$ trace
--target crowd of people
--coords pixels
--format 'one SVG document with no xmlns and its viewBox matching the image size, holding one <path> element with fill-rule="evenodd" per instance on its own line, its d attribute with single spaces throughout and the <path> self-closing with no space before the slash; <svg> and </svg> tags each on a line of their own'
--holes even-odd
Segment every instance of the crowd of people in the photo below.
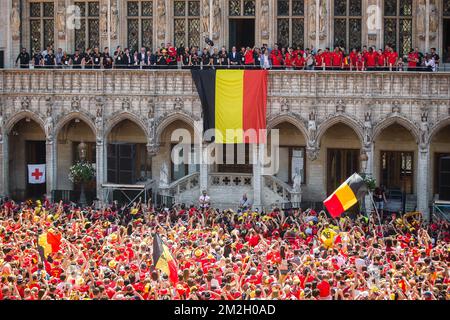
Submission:
<svg viewBox="0 0 450 320">
<path fill-rule="evenodd" d="M 219 49 L 210 45 L 202 49 L 198 47 L 175 48 L 171 43 L 167 43 L 154 52 L 144 47 L 134 52 L 128 48 L 123 49 L 119 45 L 111 55 L 108 46 L 102 51 L 98 48 L 77 49 L 74 54 L 69 54 L 60 48 L 55 51 L 50 44 L 44 51 L 36 50 L 31 56 L 24 47 L 17 57 L 16 64 L 22 68 L 28 68 L 32 66 L 36 68 L 87 68 L 96 69 L 129 68 L 149 69 L 160 68 L 253 68 L 276 69 L 315 70 L 349 70 L 362 71 L 385 70 L 400 71 L 404 70 L 421 71 L 437 71 L 440 60 L 435 48 L 431 48 L 429 53 L 422 54 L 417 47 L 403 56 L 399 55 L 392 46 L 386 45 L 384 50 L 365 46 L 361 49 L 355 48 L 347 54 L 344 48 L 336 46 L 334 50 L 326 49 L 282 47 L 276 44 L 271 49 L 266 45 L 259 47 L 243 47 L 239 49 L 233 46 L 229 52 L 225 47 Z"/>
<path fill-rule="evenodd" d="M 2 201 L 0 215 L 0 300 L 59 300 L 64 299 L 85 300 L 137 300 L 182 299 L 205 300 L 221 299 L 238 300 L 260 300 L 264 299 L 287 300 L 404 300 L 409 299 L 450 300 L 449 282 L 450 242 L 449 225 L 444 221 L 433 221 L 427 225 L 423 224 L 420 214 L 406 216 L 386 215 L 380 225 L 375 215 L 366 216 L 362 214 L 331 219 L 324 211 L 294 209 L 282 210 L 275 208 L 266 212 L 254 210 L 244 202 L 239 208 L 220 211 L 212 207 L 208 194 L 202 194 L 198 206 L 176 205 L 170 208 L 139 202 L 128 208 L 115 203 L 99 208 L 44 201 L 17 203 L 8 199 Z M 175 282 L 154 265 L 152 244 L 156 233 L 160 236 L 176 262 L 178 278 Z M 60 245 L 43 259 L 36 248 L 39 234 L 50 233 L 60 239 Z"/>
</svg>

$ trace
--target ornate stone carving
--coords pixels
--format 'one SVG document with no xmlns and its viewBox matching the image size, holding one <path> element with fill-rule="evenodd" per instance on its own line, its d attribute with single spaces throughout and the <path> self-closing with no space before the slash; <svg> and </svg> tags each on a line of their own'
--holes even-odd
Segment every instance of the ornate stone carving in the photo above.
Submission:
<svg viewBox="0 0 450 320">
<path fill-rule="evenodd" d="M 99 30 L 101 35 L 103 36 L 107 35 L 108 31 L 108 21 L 107 23 L 108 17 L 107 19 L 108 12 L 108 8 L 106 3 L 105 3 L 101 5 L 101 6 L 99 14 Z"/>
<path fill-rule="evenodd" d="M 148 119 L 153 119 L 155 115 L 155 106 L 154 99 L 152 98 L 148 100 L 148 113 L 147 115 Z"/>
<path fill-rule="evenodd" d="M 209 35 L 209 31 L 210 15 L 210 5 L 209 0 L 202 0 L 201 4 L 202 8 L 202 26 L 204 34 L 207 36 Z"/>
<path fill-rule="evenodd" d="M 281 106 L 281 111 L 284 112 L 289 112 L 290 110 L 290 104 L 288 99 L 286 98 L 282 98 L 280 102 Z"/>
<path fill-rule="evenodd" d="M 117 39 L 118 35 L 119 18 L 119 14 L 117 5 L 116 1 L 114 1 L 111 6 L 110 11 L 111 9 L 111 24 L 110 28 L 111 36 L 112 39 Z"/>
<path fill-rule="evenodd" d="M 56 12 L 56 17 L 55 26 L 58 34 L 58 38 L 63 40 L 64 38 L 65 40 L 66 30 L 66 12 L 64 4 L 64 1 L 61 0 L 58 2 L 58 6 Z"/>
<path fill-rule="evenodd" d="M 71 103 L 71 110 L 74 111 L 79 111 L 80 109 L 80 101 L 79 97 L 73 97 Z"/>
<path fill-rule="evenodd" d="M 164 40 L 165 38 L 165 31 L 166 9 L 165 0 L 157 0 L 157 22 L 159 27 L 157 33 L 158 39 L 160 40 Z"/>
<path fill-rule="evenodd" d="M 127 111 L 129 111 L 131 107 L 130 97 L 129 99 L 128 97 L 126 98 L 122 101 L 122 110 Z"/>
<path fill-rule="evenodd" d="M 308 147 L 310 148 L 314 148 L 316 145 L 317 125 L 316 120 L 316 114 L 314 110 L 312 110 L 309 115 L 308 126 Z"/>
<path fill-rule="evenodd" d="M 262 0 L 261 7 L 260 25 L 261 29 L 261 38 L 264 39 L 269 39 L 269 1 L 267 0 Z"/>
<path fill-rule="evenodd" d="M 340 114 L 344 113 L 345 111 L 345 106 L 342 100 L 339 100 L 336 106 L 336 112 Z"/>
<path fill-rule="evenodd" d="M 306 153 L 309 160 L 312 161 L 316 160 L 318 158 L 320 150 L 318 147 L 307 147 L 306 149 Z"/>
<path fill-rule="evenodd" d="M 28 97 L 24 97 L 21 102 L 21 109 L 24 110 L 29 110 L 30 106 L 30 98 Z"/>
<path fill-rule="evenodd" d="M 316 13 L 317 11 L 316 0 L 312 0 L 311 3 L 311 4 L 308 9 L 309 9 L 308 13 L 309 29 L 309 36 L 311 40 L 315 40 L 316 38 Z"/>
<path fill-rule="evenodd" d="M 221 10 L 219 0 L 213 0 L 213 31 L 212 29 L 213 34 L 212 34 L 214 41 L 220 38 L 221 15 Z"/>
<path fill-rule="evenodd" d="M 20 29 L 21 21 L 20 17 L 19 0 L 14 0 L 12 4 L 11 14 L 10 18 L 11 32 L 13 41 L 14 40 L 20 40 Z"/>
<path fill-rule="evenodd" d="M 424 111 L 426 112 L 422 112 L 421 119 L 420 127 L 419 146 L 420 151 L 426 151 L 428 144 L 429 129 L 428 118 L 428 112 Z"/>
<path fill-rule="evenodd" d="M 0 102 L 0 144 L 3 143 L 3 137 L 4 123 L 3 110 L 3 106 Z"/>
<path fill-rule="evenodd" d="M 437 34 L 439 26 L 439 14 L 437 6 L 435 2 L 435 0 L 430 0 L 429 7 L 429 36 L 430 40 L 434 40 L 437 36 Z"/>
<path fill-rule="evenodd" d="M 96 141 L 98 145 L 102 144 L 103 142 L 103 131 L 104 127 L 103 126 L 104 122 L 103 117 L 103 103 L 104 102 L 99 99 L 97 99 L 96 105 L 97 107 L 95 120 L 96 134 Z"/>
<path fill-rule="evenodd" d="M 47 141 L 52 141 L 53 139 L 54 128 L 53 111 L 53 102 L 51 98 L 46 98 L 46 103 L 47 107 L 46 114 L 46 119 L 44 123 L 44 129 Z"/>
<path fill-rule="evenodd" d="M 393 103 L 392 109 L 392 113 L 397 114 L 401 112 L 401 110 L 400 106 L 399 101 L 395 100 Z"/>
<path fill-rule="evenodd" d="M 325 27 L 326 27 L 327 11 L 327 7 L 326 0 L 320 0 L 319 15 L 319 38 L 320 40 L 324 40 L 326 36 Z"/>
<path fill-rule="evenodd" d="M 147 153 L 150 157 L 154 156 L 158 154 L 160 150 L 160 145 L 155 143 L 148 143 L 147 146 Z"/>
<path fill-rule="evenodd" d="M 370 111 L 365 113 L 364 128 L 364 139 L 363 143 L 365 148 L 369 148 L 372 142 L 372 136 L 373 132 L 371 116 L 371 112 Z"/>
<path fill-rule="evenodd" d="M 425 34 L 426 32 L 426 0 L 418 0 L 417 12 L 416 17 L 416 27 L 417 35 L 419 39 L 424 40 L 426 36 Z"/>
<path fill-rule="evenodd" d="M 175 97 L 174 104 L 174 108 L 176 111 L 180 111 L 181 110 L 184 108 L 184 102 L 182 98 L 178 97 L 176 99 Z"/>
</svg>

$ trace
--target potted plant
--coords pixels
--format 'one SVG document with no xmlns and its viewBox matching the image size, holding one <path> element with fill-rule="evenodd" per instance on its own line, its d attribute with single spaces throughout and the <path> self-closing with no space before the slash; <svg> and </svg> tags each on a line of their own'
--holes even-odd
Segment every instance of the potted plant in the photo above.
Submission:
<svg viewBox="0 0 450 320">
<path fill-rule="evenodd" d="M 79 202 L 81 206 L 85 206 L 87 203 L 84 189 L 84 185 L 94 179 L 96 175 L 96 171 L 94 165 L 86 160 L 86 144 L 83 142 L 81 142 L 78 147 L 79 155 L 81 160 L 77 162 L 69 168 L 69 180 L 74 183 L 80 185 L 80 197 Z"/>
</svg>

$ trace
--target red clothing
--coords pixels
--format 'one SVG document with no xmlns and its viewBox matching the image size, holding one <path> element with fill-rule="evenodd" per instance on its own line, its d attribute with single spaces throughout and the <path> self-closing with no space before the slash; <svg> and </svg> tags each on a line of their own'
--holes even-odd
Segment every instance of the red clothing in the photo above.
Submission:
<svg viewBox="0 0 450 320">
<path fill-rule="evenodd" d="M 253 64 L 254 64 L 255 60 L 254 62 L 254 57 L 253 50 L 248 50 L 247 52 L 246 50 L 245 57 L 245 63 L 246 65 Z"/>
<path fill-rule="evenodd" d="M 354 52 L 352 51 L 349 56 L 350 60 L 352 66 L 356 66 L 357 58 L 357 52 Z"/>
<path fill-rule="evenodd" d="M 282 64 L 282 56 L 280 51 L 278 50 L 272 50 L 271 55 L 270 53 L 270 58 L 273 66 L 281 66 Z"/>
<path fill-rule="evenodd" d="M 408 67 L 417 67 L 417 65 L 418 63 L 417 64 L 416 59 L 418 62 L 419 57 L 419 55 L 415 52 L 413 52 L 408 55 Z"/>
<path fill-rule="evenodd" d="M 386 66 L 385 65 L 385 55 L 382 53 L 377 53 L 376 59 L 377 65 L 377 66 L 382 67 Z"/>
<path fill-rule="evenodd" d="M 294 66 L 299 67 L 304 67 L 305 63 L 305 60 L 303 56 L 297 55 L 294 60 L 293 62 Z"/>
<path fill-rule="evenodd" d="M 398 55 L 394 50 L 393 52 L 389 52 L 387 55 L 388 65 L 395 65 L 398 59 Z"/>
<path fill-rule="evenodd" d="M 325 66 L 332 66 L 332 53 L 330 52 L 324 52 L 323 55 L 323 59 Z"/>
<path fill-rule="evenodd" d="M 316 64 L 316 66 L 322 66 L 323 64 L 323 54 L 319 54 L 315 56 Z"/>
<path fill-rule="evenodd" d="M 285 61 L 284 59 L 285 65 L 287 67 L 292 67 L 293 63 L 293 59 L 294 60 L 291 54 L 287 53 L 285 57 Z"/>
<path fill-rule="evenodd" d="M 376 52 L 372 52 L 367 55 L 367 58 L 365 62 L 367 67 L 375 67 L 376 65 L 377 54 Z"/>
<path fill-rule="evenodd" d="M 317 285 L 317 287 L 320 292 L 320 297 L 324 298 L 329 296 L 331 291 L 331 287 L 329 283 L 327 281 L 323 280 Z"/>
<path fill-rule="evenodd" d="M 333 66 L 342 66 L 342 62 L 343 56 L 342 52 L 338 51 L 340 52 L 333 52 L 332 55 L 332 60 Z"/>
</svg>

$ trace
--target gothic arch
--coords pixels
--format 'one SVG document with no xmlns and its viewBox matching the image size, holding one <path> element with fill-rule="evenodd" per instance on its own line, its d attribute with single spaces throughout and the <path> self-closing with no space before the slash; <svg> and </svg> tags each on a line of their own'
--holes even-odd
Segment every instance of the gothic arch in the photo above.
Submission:
<svg viewBox="0 0 450 320">
<path fill-rule="evenodd" d="M 148 140 L 149 134 L 146 125 L 143 120 L 136 115 L 132 113 L 128 112 L 122 112 L 120 113 L 115 115 L 109 119 L 108 119 L 106 123 L 104 137 L 107 138 L 112 129 L 123 120 L 129 120 L 134 123 L 143 130 L 144 134 Z"/>
<path fill-rule="evenodd" d="M 278 115 L 269 119 L 268 118 L 267 127 L 267 133 L 278 125 L 283 123 L 285 122 L 289 123 L 297 128 L 303 135 L 306 141 L 307 141 L 309 137 L 308 136 L 307 130 L 303 121 L 293 115 L 287 114 L 281 114 L 283 115 Z"/>
<path fill-rule="evenodd" d="M 5 132 L 7 135 L 11 131 L 15 124 L 19 122 L 21 120 L 27 118 L 29 118 L 36 122 L 45 133 L 44 125 L 44 121 L 38 114 L 31 111 L 21 111 L 11 116 L 7 121 L 5 125 Z"/>
<path fill-rule="evenodd" d="M 412 121 L 405 117 L 403 116 L 398 115 L 394 116 L 391 116 L 381 121 L 375 125 L 373 132 L 373 140 L 371 141 L 375 141 L 382 132 L 383 130 L 387 128 L 393 124 L 398 124 L 402 126 L 410 132 L 413 138 L 417 143 L 419 140 L 419 134 L 418 130 L 416 126 Z"/>
<path fill-rule="evenodd" d="M 316 140 L 318 145 L 320 146 L 321 141 L 323 137 L 327 130 L 338 123 L 342 123 L 346 125 L 352 129 L 358 137 L 362 146 L 363 144 L 363 130 L 362 126 L 358 122 L 347 115 L 336 115 L 326 120 L 322 123 L 319 126 L 317 134 L 317 138 Z"/>
<path fill-rule="evenodd" d="M 72 112 L 62 117 L 57 123 L 55 127 L 55 137 L 58 137 L 59 134 L 61 129 L 68 123 L 72 120 L 77 119 L 79 119 L 88 125 L 91 129 L 94 136 L 96 136 L 97 132 L 95 131 L 97 131 L 91 117 L 88 115 L 82 112 Z"/>
<path fill-rule="evenodd" d="M 450 116 L 448 116 L 443 119 L 437 122 L 430 130 L 429 139 L 428 137 L 428 142 L 431 143 L 431 142 L 434 137 L 439 131 L 445 127 L 450 125 Z"/>
<path fill-rule="evenodd" d="M 156 144 L 161 142 L 161 136 L 165 129 L 172 123 L 179 120 L 180 121 L 184 122 L 193 128 L 194 132 L 194 134 L 196 134 L 200 137 L 202 137 L 201 133 L 195 125 L 196 121 L 196 120 L 191 117 L 187 114 L 180 112 L 176 112 L 164 118 L 161 121 L 156 124 L 156 132 L 154 138 L 156 140 Z M 204 128 L 200 128 L 201 131 Z"/>
</svg>

